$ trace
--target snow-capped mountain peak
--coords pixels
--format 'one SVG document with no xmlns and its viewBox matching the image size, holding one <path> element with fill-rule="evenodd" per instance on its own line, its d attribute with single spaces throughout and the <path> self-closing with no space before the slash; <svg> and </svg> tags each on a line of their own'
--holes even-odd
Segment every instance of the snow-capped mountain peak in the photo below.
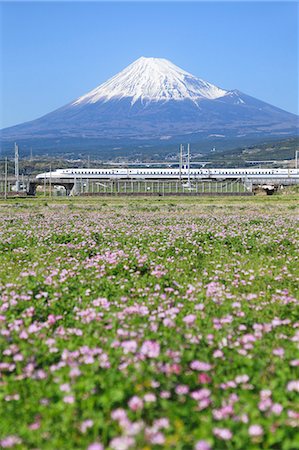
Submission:
<svg viewBox="0 0 299 450">
<path fill-rule="evenodd" d="M 106 146 L 112 150 L 111 155 L 125 155 L 130 151 L 143 155 L 146 148 L 157 149 L 166 141 L 168 149 L 180 142 L 194 142 L 214 146 L 216 141 L 233 142 L 239 147 L 242 140 L 247 143 L 260 137 L 282 137 L 298 135 L 298 117 L 236 90 L 225 91 L 195 76 L 176 66 L 166 59 L 152 58 L 140 58 L 118 74 L 92 91 L 74 101 L 33 121 L 1 130 L 1 144 L 11 146 L 17 141 L 29 147 L 33 144 L 38 147 L 61 149 L 94 149 L 99 145 L 99 155 Z"/>
<path fill-rule="evenodd" d="M 202 99 L 215 99 L 227 95 L 226 91 L 212 84 L 194 76 L 165 59 L 161 58 L 151 58 L 141 57 L 110 79 L 85 95 L 76 100 L 72 105 L 89 104 L 115 99 L 130 98 L 132 105 L 139 100 L 143 103 L 154 101 L 183 100 L 190 100 L 195 103 Z"/>
</svg>

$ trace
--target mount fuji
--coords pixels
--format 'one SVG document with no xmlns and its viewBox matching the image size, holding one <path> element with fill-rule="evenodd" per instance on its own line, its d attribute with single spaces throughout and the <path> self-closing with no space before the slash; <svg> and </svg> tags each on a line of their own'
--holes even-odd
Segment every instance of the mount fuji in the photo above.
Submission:
<svg viewBox="0 0 299 450">
<path fill-rule="evenodd" d="M 290 113 L 245 94 L 237 90 L 226 90 L 194 76 L 165 59 L 141 57 L 109 80 L 72 102 L 38 119 L 1 130 L 2 149 L 16 140 L 26 147 L 32 145 L 54 150 L 58 148 L 70 149 L 75 147 L 79 149 L 104 145 L 109 147 L 127 145 L 134 143 L 151 144 L 175 143 L 181 140 L 195 142 L 207 141 L 210 148 L 217 141 L 232 140 L 239 143 L 245 140 L 264 138 L 282 138 L 296 135 L 298 131 L 298 117 Z"/>
</svg>

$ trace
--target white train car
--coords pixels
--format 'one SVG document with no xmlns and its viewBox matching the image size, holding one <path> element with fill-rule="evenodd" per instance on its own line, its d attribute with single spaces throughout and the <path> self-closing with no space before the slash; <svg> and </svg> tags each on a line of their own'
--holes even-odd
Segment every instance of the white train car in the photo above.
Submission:
<svg viewBox="0 0 299 450">
<path fill-rule="evenodd" d="M 179 168 L 110 168 L 106 169 L 78 168 L 71 168 L 69 169 L 60 169 L 50 172 L 42 173 L 36 176 L 37 179 L 61 179 L 65 180 L 84 179 L 110 179 L 108 180 L 119 179 L 127 180 L 130 179 L 151 180 L 165 179 L 163 180 L 180 179 L 200 180 L 205 179 L 244 179 L 248 180 L 267 179 L 272 180 L 291 179 L 299 181 L 299 169 L 279 169 L 241 168 L 236 169 L 224 168 L 189 168 L 184 168 L 180 170 Z"/>
</svg>

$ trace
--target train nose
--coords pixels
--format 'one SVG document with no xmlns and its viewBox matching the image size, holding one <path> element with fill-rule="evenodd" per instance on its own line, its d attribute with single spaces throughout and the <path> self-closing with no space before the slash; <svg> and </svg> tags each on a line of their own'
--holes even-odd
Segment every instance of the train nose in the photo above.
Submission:
<svg viewBox="0 0 299 450">
<path fill-rule="evenodd" d="M 42 174 L 38 174 L 36 177 L 36 179 L 39 179 L 47 177 L 47 174 L 45 173 L 40 173 Z"/>
</svg>

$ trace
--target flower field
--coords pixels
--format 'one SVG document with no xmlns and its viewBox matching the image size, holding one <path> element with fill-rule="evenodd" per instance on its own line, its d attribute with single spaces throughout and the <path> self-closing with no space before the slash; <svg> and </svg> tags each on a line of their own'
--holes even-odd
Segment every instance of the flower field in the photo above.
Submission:
<svg viewBox="0 0 299 450">
<path fill-rule="evenodd" d="M 31 201 L 0 203 L 0 447 L 21 449 L 88 450 L 138 450 L 161 449 L 191 450 L 260 449 L 295 450 L 299 448 L 299 390 L 298 211 L 294 196 L 290 200 L 273 197 L 217 200 L 149 199 L 111 199 Z"/>
</svg>

